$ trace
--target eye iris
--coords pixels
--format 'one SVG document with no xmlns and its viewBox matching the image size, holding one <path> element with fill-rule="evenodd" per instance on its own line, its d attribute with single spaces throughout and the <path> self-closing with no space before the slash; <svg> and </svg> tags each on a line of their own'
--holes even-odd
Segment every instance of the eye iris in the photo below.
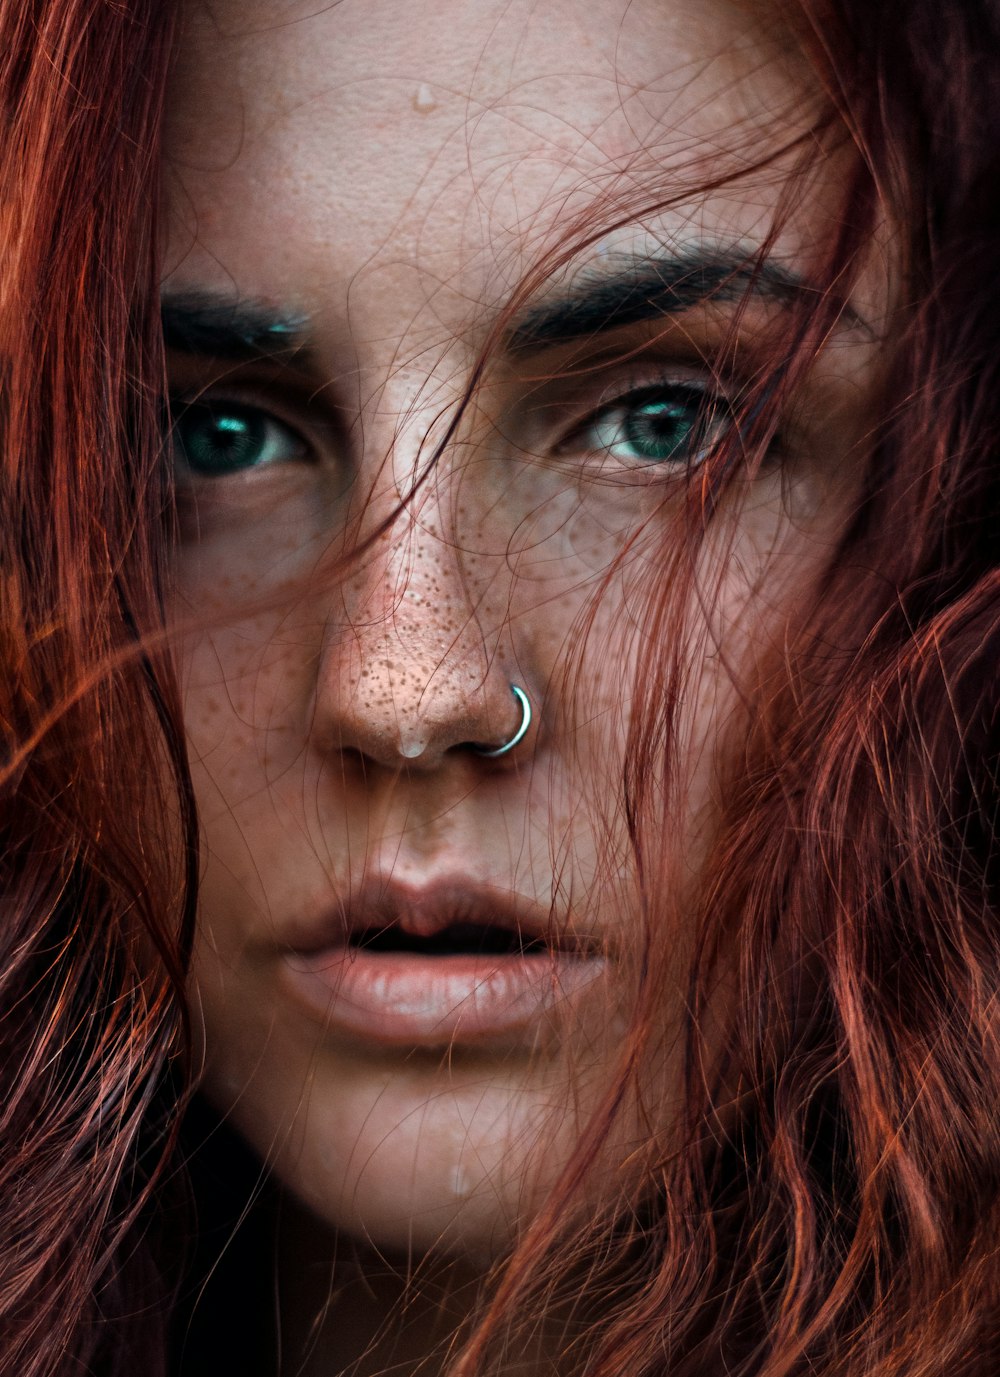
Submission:
<svg viewBox="0 0 1000 1377">
<path fill-rule="evenodd" d="M 206 474 L 219 475 L 254 466 L 263 452 L 267 437 L 266 423 L 263 417 L 249 409 L 231 408 L 216 412 L 206 408 L 190 407 L 178 423 L 179 436 L 187 462 L 194 471 Z"/>
<path fill-rule="evenodd" d="M 699 426 L 696 404 L 666 400 L 648 401 L 635 407 L 629 414 L 624 426 L 624 438 L 641 459 L 651 462 L 658 462 L 687 457 Z"/>
</svg>

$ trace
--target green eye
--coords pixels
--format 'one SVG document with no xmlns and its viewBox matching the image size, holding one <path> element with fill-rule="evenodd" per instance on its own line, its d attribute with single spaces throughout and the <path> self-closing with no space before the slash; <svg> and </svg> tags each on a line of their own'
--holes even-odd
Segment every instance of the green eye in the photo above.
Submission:
<svg viewBox="0 0 1000 1377">
<path fill-rule="evenodd" d="M 581 433 L 582 444 L 588 449 L 629 464 L 670 464 L 687 465 L 701 461 L 721 434 L 725 424 L 724 408 L 700 387 L 674 384 L 644 388 L 617 400 L 597 413 Z"/>
<path fill-rule="evenodd" d="M 271 414 L 253 406 L 221 401 L 205 401 L 182 405 L 177 411 L 173 426 L 174 458 L 178 469 L 204 477 L 220 477 L 250 469 L 302 460 L 308 456 L 309 449 L 302 437 Z"/>
</svg>

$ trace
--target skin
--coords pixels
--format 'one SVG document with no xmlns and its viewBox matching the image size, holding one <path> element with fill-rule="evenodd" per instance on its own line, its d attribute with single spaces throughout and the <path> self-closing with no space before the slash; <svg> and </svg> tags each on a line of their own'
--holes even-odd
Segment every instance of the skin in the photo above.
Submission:
<svg viewBox="0 0 1000 1377">
<path fill-rule="evenodd" d="M 624 392 L 661 383 L 715 386 L 705 360 L 730 330 L 733 306 L 717 305 L 538 352 L 495 351 L 484 384 L 433 468 L 429 465 L 485 341 L 516 287 L 577 218 L 617 226 L 540 287 L 540 300 L 634 255 L 706 243 L 755 247 L 769 231 L 794 156 L 735 175 L 808 124 L 815 111 L 807 73 L 744 9 L 712 0 L 425 0 L 419 5 L 355 0 L 323 8 L 280 0 L 225 0 L 189 9 L 171 96 L 165 179 L 169 225 L 165 291 L 253 302 L 308 320 L 306 349 L 269 365 L 176 355 L 172 375 L 178 410 L 198 396 L 261 408 L 282 423 L 276 461 L 210 479 L 177 462 L 182 531 L 172 612 L 185 632 L 182 681 L 205 855 L 192 1002 L 204 1030 L 204 1090 L 300 1201 L 294 1258 L 326 1256 L 333 1232 L 391 1253 L 440 1253 L 475 1274 L 531 1217 L 615 1076 L 633 988 L 640 899 L 622 811 L 621 771 L 652 589 L 662 590 L 682 517 L 683 465 L 641 462 L 608 450 L 608 406 Z M 819 576 L 851 504 L 857 476 L 852 454 L 875 365 L 872 328 L 840 330 L 795 400 L 772 459 L 728 497 L 702 548 L 681 623 L 689 678 L 677 727 L 678 808 L 661 863 L 677 926 L 659 941 L 680 981 L 699 858 L 717 816 L 726 742 L 740 729 L 740 695 Z M 289 995 L 281 965 L 298 932 L 367 879 L 418 886 L 458 874 L 514 895 L 595 944 L 604 962 L 588 986 L 511 1033 L 392 1046 L 345 1033 Z M 838 154 L 820 159 L 773 250 L 781 263 L 808 277 L 837 211 Z M 668 1137 L 680 995 L 665 1012 L 647 1092 Z M 627 1111 L 607 1148 L 594 1202 L 631 1186 L 640 1134 Z M 518 723 L 509 684 L 522 684 L 536 711 L 526 741 L 502 761 L 484 760 L 467 743 L 502 743 Z M 740 329 L 749 369 L 781 322 L 775 303 L 754 303 Z M 311 1371 L 333 1371 L 368 1341 L 326 1328 Z M 853 304 L 869 323 L 878 315 L 884 287 L 874 267 Z M 690 188 L 723 169 L 736 180 L 706 195 Z M 635 210 L 681 191 L 668 211 Z M 313 1304 L 301 1287 L 295 1328 Z M 336 559 L 365 546 L 346 572 Z"/>
</svg>

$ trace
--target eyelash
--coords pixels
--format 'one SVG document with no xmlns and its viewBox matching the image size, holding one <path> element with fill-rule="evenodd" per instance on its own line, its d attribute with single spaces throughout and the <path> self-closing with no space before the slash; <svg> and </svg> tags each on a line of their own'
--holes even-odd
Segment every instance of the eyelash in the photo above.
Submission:
<svg viewBox="0 0 1000 1377">
<path fill-rule="evenodd" d="M 650 377 L 648 372 L 605 389 L 605 397 L 552 446 L 557 455 L 582 454 L 603 455 L 603 464 L 619 465 L 621 472 L 689 471 L 702 463 L 736 420 L 734 398 L 728 391 L 701 376 L 674 372 Z M 294 462 L 308 462 L 316 458 L 317 446 L 306 430 L 285 419 L 273 405 L 261 405 L 259 396 L 214 395 L 206 390 L 195 397 L 173 396 L 170 409 L 175 471 L 179 480 L 216 482 L 227 476 Z M 224 453 L 215 467 L 192 453 L 194 437 L 185 432 L 191 421 L 209 421 L 215 425 L 235 418 L 242 426 L 227 427 L 236 440 L 229 448 L 237 457 L 228 464 Z M 249 433 L 249 446 L 270 447 L 272 452 L 248 462 L 240 455 L 239 437 Z M 629 445 L 634 453 L 623 453 Z"/>
<path fill-rule="evenodd" d="M 639 384 L 618 390 L 586 415 L 557 446 L 559 453 L 603 453 L 606 459 L 629 470 L 670 467 L 689 470 L 707 458 L 718 441 L 735 421 L 732 398 L 724 391 L 696 377 L 679 377 L 675 374 L 645 380 Z M 626 455 L 621 452 L 626 446 L 647 452 Z M 664 433 L 663 423 L 674 429 L 674 436 Z M 657 447 L 667 452 L 653 453 Z"/>
</svg>

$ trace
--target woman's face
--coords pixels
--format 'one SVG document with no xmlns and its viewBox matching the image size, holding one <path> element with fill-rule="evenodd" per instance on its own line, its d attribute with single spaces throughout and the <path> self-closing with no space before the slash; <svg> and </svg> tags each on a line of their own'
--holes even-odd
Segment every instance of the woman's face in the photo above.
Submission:
<svg viewBox="0 0 1000 1377">
<path fill-rule="evenodd" d="M 657 650 L 681 653 L 686 673 L 676 726 L 674 823 L 658 841 L 660 880 L 677 914 L 676 930 L 653 934 L 681 973 L 699 858 L 718 812 L 725 744 L 741 732 L 740 693 L 819 574 L 851 501 L 850 455 L 873 345 L 855 320 L 830 342 L 757 476 L 737 482 L 710 527 L 679 608 L 681 515 L 703 455 L 815 266 L 838 206 L 837 158 L 816 165 L 743 315 L 731 366 L 709 368 L 746 284 L 738 265 L 768 236 L 796 153 L 747 171 L 807 127 L 816 113 L 806 75 L 741 6 L 720 0 L 380 0 L 215 0 L 189 8 L 172 95 L 166 162 L 170 234 L 164 302 L 175 400 L 177 481 L 182 524 L 174 612 L 202 620 L 185 640 L 186 719 L 206 853 L 192 999 L 204 1022 L 207 1094 L 320 1217 L 387 1247 L 445 1245 L 483 1255 L 505 1240 L 565 1163 L 588 1116 L 614 1079 L 634 996 L 641 902 L 624 813 L 622 776 L 632 705 L 648 686 L 651 613 L 666 605 Z M 680 993 L 663 1007 L 652 1110 L 669 1128 L 672 1036 L 683 1008 Z M 596 232 L 525 302 L 511 304 L 524 277 L 579 223 Z M 636 1144 L 627 1113 L 600 1175 L 612 1192 Z M 499 758 L 475 749 L 509 740 L 523 715 L 512 684 L 528 695 L 533 717 L 523 741 Z M 491 359 L 474 401 L 448 430 L 486 340 Z M 737 275 L 700 305 L 693 284 L 720 283 Z M 708 194 L 695 185 L 743 172 Z"/>
</svg>

